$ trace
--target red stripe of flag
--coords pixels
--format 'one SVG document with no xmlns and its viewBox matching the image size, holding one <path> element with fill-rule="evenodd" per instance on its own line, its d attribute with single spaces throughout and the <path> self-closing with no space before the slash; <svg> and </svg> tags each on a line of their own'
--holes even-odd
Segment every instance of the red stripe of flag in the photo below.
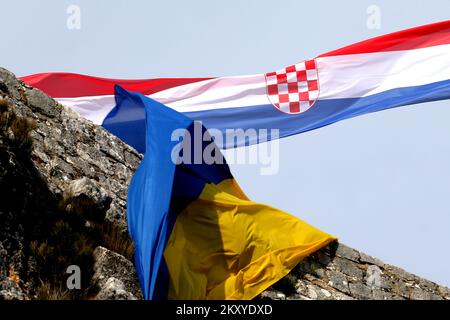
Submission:
<svg viewBox="0 0 450 320">
<path fill-rule="evenodd" d="M 450 44 L 450 20 L 413 28 L 385 35 L 377 37 L 360 42 L 320 55 L 319 57 L 367 53 L 390 51 L 396 51 L 416 49 L 440 45 L 446 44 Z"/>
<path fill-rule="evenodd" d="M 102 78 L 70 73 L 43 73 L 26 76 L 21 78 L 24 82 L 31 86 L 38 88 L 53 98 L 67 98 L 87 96 L 114 95 L 114 85 L 117 84 L 128 90 L 138 92 L 147 95 L 177 86 L 209 79 L 211 78 L 170 78 L 150 79 L 134 80 L 112 79 Z"/>
</svg>

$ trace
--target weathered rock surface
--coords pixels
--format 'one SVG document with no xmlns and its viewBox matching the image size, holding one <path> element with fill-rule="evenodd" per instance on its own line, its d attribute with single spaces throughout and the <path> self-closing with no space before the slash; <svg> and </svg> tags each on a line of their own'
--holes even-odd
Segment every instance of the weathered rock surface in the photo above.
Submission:
<svg viewBox="0 0 450 320">
<path fill-rule="evenodd" d="M 355 299 L 396 300 L 412 299 L 425 300 L 450 300 L 450 290 L 444 287 L 409 273 L 397 267 L 384 263 L 378 259 L 372 257 L 348 247 L 343 244 L 334 243 L 305 259 L 288 276 L 260 295 L 261 299 L 269 299 L 314 300 L 318 299 L 331 300 L 351 300 Z"/>
<path fill-rule="evenodd" d="M 23 159 L 9 142 L 6 136 L 0 135 L 0 195 L 9 201 L 0 201 L 0 299 L 33 299 L 37 296 L 33 289 L 36 285 L 36 260 L 30 253 L 30 240 L 41 231 L 39 224 L 33 225 L 28 221 L 39 221 L 31 218 L 61 210 L 83 214 L 89 212 L 86 223 L 93 221 L 93 226 L 103 219 L 117 226 L 122 230 L 126 230 L 126 195 L 129 181 L 141 158 L 137 152 L 101 128 L 82 118 L 72 111 L 60 105 L 39 90 L 27 86 L 6 70 L 0 68 L 0 93 L 13 107 L 18 116 L 35 119 L 37 126 L 31 133 L 34 143 L 29 160 Z M 301 263 L 286 277 L 259 296 L 265 299 L 450 299 L 450 290 L 358 251 L 341 244 L 332 244 L 313 255 Z M 142 299 L 133 263 L 122 255 L 102 247 L 97 247 L 93 254 L 93 274 L 89 282 L 95 299 Z"/>
<path fill-rule="evenodd" d="M 55 193 L 63 193 L 74 180 L 88 178 L 97 182 L 98 186 L 105 190 L 112 200 L 110 207 L 107 213 L 107 218 L 121 224 L 125 229 L 126 225 L 125 214 L 127 189 L 129 181 L 141 158 L 139 153 L 100 127 L 83 118 L 71 110 L 60 105 L 39 90 L 32 88 L 15 78 L 13 74 L 4 69 L 0 69 L 0 81 L 7 92 L 2 92 L 3 96 L 8 96 L 15 106 L 15 110 L 19 115 L 29 117 L 36 120 L 37 126 L 32 135 L 35 142 L 32 157 L 33 162 L 41 175 L 47 182 L 50 190 Z"/>
<path fill-rule="evenodd" d="M 39 90 L 27 86 L 8 71 L 0 68 L 0 99 L 6 99 L 18 117 L 25 117 L 36 120 L 36 127 L 31 133 L 33 147 L 29 159 L 22 159 L 8 142 L 6 136 L 0 135 L 0 191 L 2 198 L 10 201 L 0 201 L 0 299 L 31 299 L 35 297 L 33 290 L 39 280 L 33 279 L 36 261 L 30 254 L 30 242 L 33 235 L 40 232 L 39 226 L 27 225 L 33 216 L 52 215 L 63 204 L 67 212 L 82 207 L 78 204 L 89 205 L 89 210 L 84 210 L 95 217 L 85 217 L 89 220 L 105 219 L 122 230 L 126 230 L 126 195 L 129 181 L 141 158 L 140 154 L 130 147 L 98 126 L 82 118 L 76 113 L 60 105 Z M 130 296 L 141 297 L 139 293 L 132 291 Z M 11 278 L 18 280 L 11 283 Z M 137 278 L 134 283 L 138 285 Z"/>
<path fill-rule="evenodd" d="M 136 281 L 137 277 L 133 263 L 122 256 L 103 247 L 97 247 L 94 252 L 94 274 L 92 278 L 92 285 L 99 291 L 95 298 L 95 299 L 106 300 L 130 300 L 142 299 L 142 295 L 140 290 L 139 285 Z"/>
</svg>

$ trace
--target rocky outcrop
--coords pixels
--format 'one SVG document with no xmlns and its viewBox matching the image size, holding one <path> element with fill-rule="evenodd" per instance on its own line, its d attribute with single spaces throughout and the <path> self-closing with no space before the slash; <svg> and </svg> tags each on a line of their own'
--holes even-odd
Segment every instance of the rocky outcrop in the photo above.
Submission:
<svg viewBox="0 0 450 320">
<path fill-rule="evenodd" d="M 0 299 L 143 299 L 132 261 L 132 248 L 126 234 L 126 195 L 129 182 L 141 159 L 140 154 L 104 130 L 57 103 L 39 90 L 27 86 L 6 70 L 0 68 L 0 194 L 2 198 L 0 202 Z M 340 244 L 335 243 L 318 252 L 301 263 L 285 278 L 260 295 L 259 299 L 450 299 L 450 290 Z M 65 267 L 71 264 L 82 264 L 83 293 L 67 292 L 64 281 L 67 277 Z M 50 278 L 60 279 L 60 285 Z"/>
<path fill-rule="evenodd" d="M 352 300 L 356 299 L 395 300 L 411 299 L 416 300 L 450 300 L 450 290 L 447 288 L 409 273 L 400 268 L 384 263 L 378 259 L 341 244 L 333 243 L 304 260 L 291 273 L 260 296 L 261 299 L 292 300 Z"/>
<path fill-rule="evenodd" d="M 89 246 L 104 243 L 103 235 L 105 230 L 114 230 L 109 242 L 116 251 L 128 245 L 121 238 L 126 232 L 126 195 L 129 181 L 141 158 L 140 154 L 98 126 L 82 118 L 76 113 L 60 105 L 40 91 L 26 85 L 5 69 L 0 69 L 0 98 L 3 106 L 8 105 L 10 110 L 0 113 L 0 127 L 3 114 L 34 123 L 33 128 L 29 134 L 34 146 L 25 152 L 21 151 L 8 123 L 0 129 L 0 193 L 2 197 L 0 204 L 0 299 L 31 299 L 41 297 L 36 289 L 40 282 L 37 265 L 47 261 L 39 261 L 39 255 L 56 254 L 58 241 L 63 241 L 65 237 L 54 237 L 54 244 L 48 245 L 46 236 L 58 232 L 72 232 L 73 236 L 82 236 L 85 243 L 68 244 L 64 249 L 90 250 Z M 57 270 L 61 278 L 65 278 L 64 270 Z M 131 292 L 134 297 L 141 297 L 137 292 Z M 90 279 L 85 279 L 85 285 L 90 284 Z M 87 259 L 81 257 L 88 264 L 93 264 Z M 67 258 L 67 265 L 72 262 Z"/>
</svg>

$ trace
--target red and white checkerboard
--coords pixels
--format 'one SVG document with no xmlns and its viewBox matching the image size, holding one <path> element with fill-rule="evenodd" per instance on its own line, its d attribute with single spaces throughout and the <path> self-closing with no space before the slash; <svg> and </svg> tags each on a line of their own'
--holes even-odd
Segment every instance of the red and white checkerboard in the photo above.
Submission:
<svg viewBox="0 0 450 320">
<path fill-rule="evenodd" d="M 267 93 L 270 101 L 275 107 L 284 112 L 293 114 L 304 112 L 311 108 L 318 98 L 319 94 L 318 74 L 315 60 L 307 60 L 300 63 L 272 72 L 266 73 L 266 79 Z"/>
</svg>

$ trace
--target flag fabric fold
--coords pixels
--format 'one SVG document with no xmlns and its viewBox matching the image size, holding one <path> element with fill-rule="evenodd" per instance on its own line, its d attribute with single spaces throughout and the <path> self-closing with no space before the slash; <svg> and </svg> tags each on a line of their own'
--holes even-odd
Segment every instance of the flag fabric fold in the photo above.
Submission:
<svg viewBox="0 0 450 320">
<path fill-rule="evenodd" d="M 180 143 L 195 135 L 198 128 L 193 120 L 139 93 L 133 93 L 116 86 L 116 100 L 119 109 L 140 106 L 145 112 L 146 153 L 130 184 L 127 201 L 127 214 L 129 230 L 135 245 L 136 266 L 145 299 L 251 299 L 287 274 L 290 270 L 304 258 L 334 240 L 334 237 L 285 212 L 254 202 L 247 198 L 234 179 L 225 160 L 209 164 L 205 162 L 178 162 L 173 152 L 181 141 L 173 141 L 172 134 L 175 130 L 183 129 L 187 132 Z M 210 141 L 201 142 L 202 155 L 207 150 L 221 156 L 219 148 Z M 195 152 L 193 144 L 187 144 L 187 149 L 181 149 L 180 156 L 187 152 Z M 200 133 L 205 135 L 206 129 L 200 125 Z"/>
<path fill-rule="evenodd" d="M 221 130 L 225 136 L 227 129 L 278 129 L 280 138 L 319 128 L 349 118 L 390 108 L 450 98 L 450 20 L 448 20 L 381 36 L 338 49 L 275 71 L 247 76 L 232 76 L 213 78 L 179 78 L 136 80 L 107 79 L 67 73 L 47 73 L 22 77 L 23 81 L 42 90 L 62 103 L 72 108 L 95 123 L 104 126 L 141 152 L 145 152 L 145 138 L 136 127 L 143 128 L 145 119 L 143 111 L 122 108 L 118 114 L 114 97 L 114 84 L 118 84 L 129 90 L 140 92 L 194 120 L 201 121 L 205 127 Z M 257 135 L 236 140 L 223 139 L 222 149 L 261 142 Z"/>
</svg>

